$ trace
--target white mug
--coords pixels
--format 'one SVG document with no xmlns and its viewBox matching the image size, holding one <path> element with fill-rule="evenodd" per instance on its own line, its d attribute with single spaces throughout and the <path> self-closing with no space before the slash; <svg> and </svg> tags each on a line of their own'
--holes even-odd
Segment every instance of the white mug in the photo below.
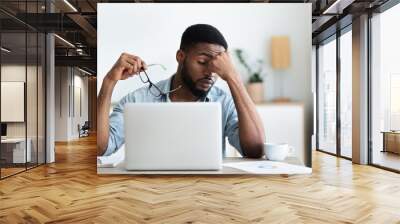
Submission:
<svg viewBox="0 0 400 224">
<path fill-rule="evenodd" d="M 264 151 L 266 158 L 266 159 L 270 160 L 279 161 L 283 161 L 289 154 L 293 154 L 294 150 L 294 148 L 286 143 L 277 143 L 279 144 L 273 143 L 264 143 Z"/>
</svg>

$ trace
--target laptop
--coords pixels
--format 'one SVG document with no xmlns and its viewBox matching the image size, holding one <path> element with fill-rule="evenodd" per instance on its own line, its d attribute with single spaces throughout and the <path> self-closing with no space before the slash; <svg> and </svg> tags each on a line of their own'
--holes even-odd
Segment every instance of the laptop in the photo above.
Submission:
<svg viewBox="0 0 400 224">
<path fill-rule="evenodd" d="M 125 169 L 130 170 L 219 170 L 222 166 L 222 128 L 221 107 L 220 103 L 198 103 L 179 102 L 175 103 L 126 103 L 124 110 L 125 151 Z"/>
</svg>

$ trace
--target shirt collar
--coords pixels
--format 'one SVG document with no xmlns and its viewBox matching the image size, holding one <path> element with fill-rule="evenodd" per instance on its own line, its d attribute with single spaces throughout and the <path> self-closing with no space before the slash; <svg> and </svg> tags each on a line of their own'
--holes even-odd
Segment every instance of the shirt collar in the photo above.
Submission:
<svg viewBox="0 0 400 224">
<path fill-rule="evenodd" d="M 171 90 L 172 82 L 175 75 L 175 74 L 169 78 L 160 86 L 158 87 L 164 92 L 169 92 Z M 206 102 L 210 102 L 211 100 L 209 96 L 212 91 L 214 87 L 215 86 L 212 86 L 206 97 L 198 100 L 198 101 L 202 102 L 202 101 Z M 170 95 L 169 93 L 165 96 L 163 96 L 164 98 L 163 100 L 166 102 L 171 102 Z"/>
</svg>

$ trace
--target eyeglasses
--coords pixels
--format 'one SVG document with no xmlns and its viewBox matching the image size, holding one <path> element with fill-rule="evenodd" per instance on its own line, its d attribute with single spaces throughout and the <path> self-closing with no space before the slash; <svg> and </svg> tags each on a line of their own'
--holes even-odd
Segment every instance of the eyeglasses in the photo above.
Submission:
<svg viewBox="0 0 400 224">
<path fill-rule="evenodd" d="M 151 94 L 156 97 L 165 96 L 170 93 L 174 92 L 181 88 L 181 86 L 179 86 L 176 88 L 172 90 L 167 92 L 163 92 L 160 88 L 151 81 L 150 80 L 148 75 L 144 69 L 143 68 L 139 74 L 139 76 L 140 78 L 143 83 L 149 83 L 149 84 L 148 88 Z M 161 64 L 150 64 L 146 66 L 148 67 L 155 66 L 160 66 L 165 72 L 166 68 Z"/>
</svg>

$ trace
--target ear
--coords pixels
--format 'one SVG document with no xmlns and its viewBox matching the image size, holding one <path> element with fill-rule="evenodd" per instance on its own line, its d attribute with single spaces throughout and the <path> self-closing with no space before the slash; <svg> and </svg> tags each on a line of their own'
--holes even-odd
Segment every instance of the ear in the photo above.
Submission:
<svg viewBox="0 0 400 224">
<path fill-rule="evenodd" d="M 179 64 L 182 64 L 184 61 L 185 56 L 185 52 L 183 50 L 179 49 L 176 54 L 176 59 Z"/>
</svg>

